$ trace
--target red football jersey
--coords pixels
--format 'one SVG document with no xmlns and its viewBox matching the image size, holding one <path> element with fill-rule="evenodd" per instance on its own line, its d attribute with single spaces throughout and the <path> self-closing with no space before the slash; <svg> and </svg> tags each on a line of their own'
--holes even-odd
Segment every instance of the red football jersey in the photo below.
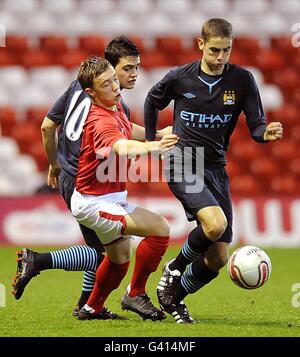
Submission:
<svg viewBox="0 0 300 357">
<path fill-rule="evenodd" d="M 127 158 L 121 158 L 113 152 L 112 148 L 115 142 L 121 139 L 132 139 L 131 129 L 132 125 L 129 121 L 120 105 L 117 106 L 118 110 L 116 112 L 106 109 L 95 104 L 92 104 L 89 114 L 84 124 L 82 141 L 79 160 L 78 173 L 76 179 L 76 190 L 82 194 L 97 195 L 102 195 L 114 192 L 124 191 L 126 188 L 126 178 L 124 181 L 124 170 L 127 174 L 128 163 Z M 120 170 L 122 170 L 122 178 L 120 181 Z"/>
</svg>

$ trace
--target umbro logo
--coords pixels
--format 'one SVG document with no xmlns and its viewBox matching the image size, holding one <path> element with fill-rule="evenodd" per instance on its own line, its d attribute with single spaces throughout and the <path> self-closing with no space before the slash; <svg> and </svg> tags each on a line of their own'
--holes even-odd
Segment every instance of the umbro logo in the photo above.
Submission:
<svg viewBox="0 0 300 357">
<path fill-rule="evenodd" d="M 188 92 L 189 93 L 185 93 L 182 95 L 189 99 L 195 98 L 197 96 L 192 93 Z"/>
<path fill-rule="evenodd" d="M 116 205 L 121 207 L 125 209 L 128 207 L 128 203 L 124 202 L 115 202 Z"/>
</svg>

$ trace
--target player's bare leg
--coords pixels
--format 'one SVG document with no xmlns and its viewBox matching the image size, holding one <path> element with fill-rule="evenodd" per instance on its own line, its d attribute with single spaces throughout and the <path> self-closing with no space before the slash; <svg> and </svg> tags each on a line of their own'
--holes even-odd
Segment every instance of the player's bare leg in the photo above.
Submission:
<svg viewBox="0 0 300 357">
<path fill-rule="evenodd" d="M 123 297 L 121 303 L 122 309 L 132 311 L 140 315 L 143 319 L 160 320 L 165 319 L 165 315 L 161 310 L 156 308 L 152 303 L 146 292 L 146 283 L 151 273 L 156 270 L 167 248 L 169 240 L 169 228 L 166 220 L 157 214 L 141 208 L 136 208 L 134 212 L 126 216 L 126 225 L 125 234 L 145 236 L 145 239 L 138 245 L 136 252 L 136 260 L 132 279 L 128 290 Z"/>
</svg>

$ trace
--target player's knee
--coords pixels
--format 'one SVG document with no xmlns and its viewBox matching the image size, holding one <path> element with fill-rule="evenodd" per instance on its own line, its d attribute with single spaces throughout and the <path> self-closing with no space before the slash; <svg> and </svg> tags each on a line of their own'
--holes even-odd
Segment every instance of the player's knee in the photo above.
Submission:
<svg viewBox="0 0 300 357">
<path fill-rule="evenodd" d="M 228 254 L 224 253 L 225 254 L 221 254 L 213 256 L 205 257 L 205 261 L 208 268 L 214 271 L 218 271 L 227 264 L 228 258 Z"/>
<path fill-rule="evenodd" d="M 158 216 L 155 221 L 153 225 L 153 229 L 154 231 L 152 234 L 157 236 L 168 237 L 170 236 L 170 228 L 167 220 L 162 216 Z"/>
<path fill-rule="evenodd" d="M 121 257 L 121 259 L 122 263 L 125 263 L 130 261 L 131 257 L 131 250 L 124 252 Z"/>
<path fill-rule="evenodd" d="M 125 239 L 122 243 L 122 240 L 117 241 L 117 242 L 110 246 L 107 246 L 107 253 L 111 262 L 115 264 L 123 264 L 129 262 L 131 257 L 131 247 L 130 240 L 126 238 L 126 242 Z"/>
<path fill-rule="evenodd" d="M 215 241 L 219 239 L 223 234 L 225 231 L 227 227 L 227 222 L 226 218 L 222 219 L 215 219 L 215 220 L 210 222 L 205 226 L 203 227 L 206 235 L 208 238 L 209 239 Z"/>
<path fill-rule="evenodd" d="M 131 253 L 130 251 L 124 252 L 120 252 L 120 254 L 115 255 L 111 257 L 110 258 L 111 261 L 116 264 L 123 264 L 129 262 L 131 257 Z"/>
</svg>

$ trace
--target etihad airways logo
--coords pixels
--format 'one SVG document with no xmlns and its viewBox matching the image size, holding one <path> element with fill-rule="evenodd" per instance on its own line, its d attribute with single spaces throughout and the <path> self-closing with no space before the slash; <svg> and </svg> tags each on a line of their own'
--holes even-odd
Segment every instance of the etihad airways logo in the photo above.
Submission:
<svg viewBox="0 0 300 357">
<path fill-rule="evenodd" d="M 185 111 L 181 111 L 180 114 L 181 119 L 185 120 L 185 125 L 189 127 L 208 128 L 212 129 L 216 128 L 217 129 L 225 127 L 225 126 L 232 118 L 232 114 L 206 114 L 196 113 Z"/>
</svg>

